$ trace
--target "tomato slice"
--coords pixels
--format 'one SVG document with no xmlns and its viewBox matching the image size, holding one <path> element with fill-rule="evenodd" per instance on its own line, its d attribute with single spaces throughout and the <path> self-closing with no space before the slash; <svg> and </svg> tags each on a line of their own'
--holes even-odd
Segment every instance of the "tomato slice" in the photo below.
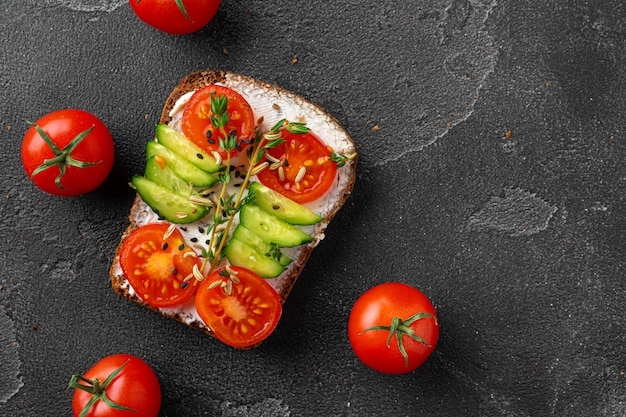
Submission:
<svg viewBox="0 0 626 417">
<path fill-rule="evenodd" d="M 271 334 L 277 324 L 282 313 L 282 300 L 276 291 L 262 278 L 253 272 L 245 268 L 233 266 L 229 266 L 216 270 L 211 274 L 200 284 L 195 298 L 196 308 L 200 316 L 216 337 L 226 344 L 235 347 L 249 347 L 259 343 Z"/>
<path fill-rule="evenodd" d="M 183 112 L 181 124 L 181 129 L 186 136 L 197 145 L 209 153 L 215 151 L 219 152 L 223 159 L 228 155 L 225 150 L 220 147 L 220 139 L 224 140 L 227 135 L 237 136 L 237 145 L 230 153 L 231 157 L 235 156 L 249 144 L 254 135 L 254 116 L 250 105 L 245 98 L 235 91 L 223 86 L 212 84 L 197 90 L 190 98 Z M 216 115 L 212 106 L 212 98 L 226 98 L 227 102 L 226 110 L 228 114 L 228 120 L 223 129 L 218 129 L 213 125 L 212 120 Z"/>
<path fill-rule="evenodd" d="M 194 265 L 199 265 L 199 260 L 192 248 L 186 245 L 183 237 L 178 229 L 169 230 L 169 223 L 155 223 L 142 226 L 131 233 L 122 246 L 120 253 L 120 264 L 123 272 L 132 287 L 140 298 L 152 307 L 171 307 L 183 303 L 192 297 L 197 287 L 195 279 L 189 280 L 188 284 L 183 284 L 185 278 L 192 274 Z"/>
<path fill-rule="evenodd" d="M 336 176 L 337 164 L 329 159 L 333 150 L 328 147 L 316 136 L 312 133 L 292 133 L 283 129 L 282 134 L 285 142 L 276 147 L 267 150 L 270 165 L 269 169 L 265 169 L 258 174 L 259 181 L 266 186 L 299 203 L 304 203 L 316 200 L 325 194 L 332 185 Z"/>
</svg>

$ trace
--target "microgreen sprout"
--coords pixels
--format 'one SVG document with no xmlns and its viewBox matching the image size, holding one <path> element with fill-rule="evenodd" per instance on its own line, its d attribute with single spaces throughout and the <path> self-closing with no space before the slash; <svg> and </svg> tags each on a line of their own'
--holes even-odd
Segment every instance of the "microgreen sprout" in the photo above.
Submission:
<svg viewBox="0 0 626 417">
<path fill-rule="evenodd" d="M 236 132 L 226 132 L 225 126 L 230 119 L 228 111 L 228 97 L 213 95 L 211 97 L 211 124 L 222 132 L 226 139 L 220 141 L 220 146 L 226 153 L 225 170 L 218 176 L 222 185 L 215 209 L 212 225 L 206 233 L 210 233 L 209 246 L 201 252 L 205 260 L 202 270 L 209 264 L 208 277 L 221 263 L 225 257 L 224 250 L 235 215 L 239 212 L 241 206 L 254 200 L 254 193 L 249 193 L 244 196 L 251 178 L 269 165 L 268 161 L 263 161 L 266 150 L 276 147 L 285 142 L 280 131 L 284 129 L 299 135 L 311 131 L 304 123 L 290 121 L 282 119 L 275 123 L 267 133 L 263 133 L 257 128 L 254 136 L 250 142 L 252 146 L 247 152 L 249 165 L 238 193 L 227 196 L 226 189 L 231 180 L 231 162 L 230 153 L 237 145 L 237 139 Z M 281 252 L 272 247 L 268 255 L 278 260 Z M 229 281 L 225 290 L 232 290 L 233 281 Z"/>
<path fill-rule="evenodd" d="M 355 158 L 356 157 L 356 153 L 351 154 L 347 156 L 345 155 L 346 154 L 333 152 L 330 156 L 330 159 L 333 163 L 334 161 L 337 165 L 337 169 L 342 167 L 349 161 Z"/>
</svg>

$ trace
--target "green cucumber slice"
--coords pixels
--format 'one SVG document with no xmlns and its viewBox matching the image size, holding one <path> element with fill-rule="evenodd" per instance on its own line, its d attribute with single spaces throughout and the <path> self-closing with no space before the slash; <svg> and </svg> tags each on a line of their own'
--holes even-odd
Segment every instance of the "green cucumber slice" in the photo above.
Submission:
<svg viewBox="0 0 626 417">
<path fill-rule="evenodd" d="M 268 213 L 255 204 L 247 203 L 242 206 L 240 212 L 240 222 L 245 227 L 262 239 L 269 243 L 274 243 L 282 247 L 292 247 L 311 242 L 313 238 L 301 230 L 290 224 Z"/>
<path fill-rule="evenodd" d="M 146 204 L 156 212 L 160 216 L 173 223 L 185 224 L 194 222 L 205 216 L 209 208 L 192 203 L 187 198 L 174 193 L 169 189 L 162 186 L 140 175 L 136 175 L 132 177 L 132 182 L 137 192 Z"/>
<path fill-rule="evenodd" d="M 315 224 L 322 220 L 323 218 L 310 210 L 306 207 L 271 189 L 257 182 L 250 183 L 250 192 L 254 193 L 254 203 L 269 213 L 288 223 L 296 225 L 310 225 Z"/>
<path fill-rule="evenodd" d="M 280 275 L 286 268 L 268 256 L 258 252 L 248 245 L 235 238 L 232 237 L 225 249 L 226 256 L 231 265 L 240 266 L 248 269 L 254 272 L 264 278 L 274 278 Z"/>
<path fill-rule="evenodd" d="M 165 124 L 158 124 L 156 127 L 156 138 L 158 142 L 201 169 L 210 173 L 216 173 L 225 167 L 218 165 L 214 157 L 200 148 L 196 144 L 192 142 L 182 133 Z"/>
<path fill-rule="evenodd" d="M 235 229 L 232 237 L 250 246 L 257 252 L 266 255 L 272 250 L 271 244 L 262 239 L 241 224 L 239 224 Z M 280 258 L 271 257 L 271 259 L 285 266 L 289 265 L 293 260 L 284 254 L 285 253 L 280 252 Z"/>
<path fill-rule="evenodd" d="M 147 159 L 145 171 L 145 177 L 150 180 L 170 190 L 176 194 L 185 197 L 189 197 L 192 193 L 193 189 L 190 185 L 190 183 L 186 181 L 179 176 L 170 168 L 169 164 L 159 164 L 153 156 L 152 158 Z"/>
<path fill-rule="evenodd" d="M 191 182 L 193 186 L 202 187 L 209 187 L 215 184 L 218 180 L 215 176 L 200 169 L 193 164 L 161 144 L 154 141 L 149 141 L 146 147 L 147 158 L 161 158 L 162 160 L 157 162 L 167 164 L 173 171 L 187 182 Z"/>
</svg>

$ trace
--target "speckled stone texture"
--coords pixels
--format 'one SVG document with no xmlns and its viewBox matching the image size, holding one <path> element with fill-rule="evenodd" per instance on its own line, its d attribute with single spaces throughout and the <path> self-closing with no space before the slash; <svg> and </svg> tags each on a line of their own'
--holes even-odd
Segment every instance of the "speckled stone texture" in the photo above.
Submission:
<svg viewBox="0 0 626 417">
<path fill-rule="evenodd" d="M 161 417 L 234 416 L 341 416 L 620 417 L 626 415 L 626 294 L 625 284 L 626 192 L 626 121 L 626 6 L 619 0 L 570 1 L 426 0 L 420 2 L 224 0 L 215 19 L 203 31 L 184 37 L 161 34 L 138 20 L 125 0 L 9 0 L 0 4 L 0 119 L 2 206 L 0 229 L 0 417 L 70 416 L 70 397 L 65 389 L 72 373 L 84 371 L 104 355 L 121 352 L 137 354 L 153 366 L 164 388 Z M 329 111 L 350 133 L 361 153 L 354 195 L 331 224 L 288 299 L 278 329 L 258 350 L 235 351 L 196 331 L 124 300 L 110 289 L 108 270 L 135 194 L 127 185 L 130 176 L 143 170 L 145 142 L 151 138 L 165 99 L 183 76 L 204 67 L 239 72 L 292 90 Z M 433 356 L 417 371 L 403 376 L 386 376 L 365 368 L 351 351 L 345 326 L 353 302 L 368 288 L 391 279 L 416 286 L 431 298 L 439 314 L 442 336 Z M 116 161 L 110 177 L 100 189 L 83 197 L 65 199 L 46 195 L 34 187 L 21 169 L 20 147 L 27 123 L 55 109 L 78 107 L 96 114 L 109 126 L 116 144 Z"/>
</svg>

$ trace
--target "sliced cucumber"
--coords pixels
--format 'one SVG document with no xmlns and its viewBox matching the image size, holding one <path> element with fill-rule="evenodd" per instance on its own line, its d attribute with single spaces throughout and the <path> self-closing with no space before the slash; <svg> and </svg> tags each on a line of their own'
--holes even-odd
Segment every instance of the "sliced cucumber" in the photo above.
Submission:
<svg viewBox="0 0 626 417">
<path fill-rule="evenodd" d="M 257 182 L 250 183 L 250 190 L 255 196 L 254 203 L 269 213 L 288 223 L 296 225 L 311 225 L 317 223 L 323 219 L 323 218 L 310 210 L 306 207 L 273 190 Z"/>
<path fill-rule="evenodd" d="M 211 186 L 217 182 L 217 178 L 213 175 L 204 171 L 163 145 L 154 141 L 149 141 L 146 147 L 147 159 L 156 158 L 158 162 L 167 164 L 173 171 L 187 182 L 191 182 L 194 186 L 203 187 L 207 187 Z M 160 162 L 157 158 L 161 158 Z"/>
<path fill-rule="evenodd" d="M 254 272 L 264 278 L 273 278 L 278 276 L 285 270 L 284 266 L 275 261 L 270 257 L 258 252 L 249 245 L 235 238 L 231 238 L 226 247 L 225 252 L 227 258 L 231 265 L 240 266 L 248 269 Z"/>
<path fill-rule="evenodd" d="M 177 154 L 201 169 L 210 173 L 214 173 L 224 168 L 217 164 L 215 158 L 192 142 L 182 133 L 165 124 L 158 124 L 156 128 L 156 137 L 157 141 Z"/>
<path fill-rule="evenodd" d="M 264 255 L 268 255 L 272 249 L 271 244 L 262 239 L 240 223 L 235 229 L 232 237 L 252 247 L 257 252 Z M 278 259 L 275 256 L 270 258 L 284 266 L 285 266 L 291 263 L 293 260 L 280 251 Z"/>
<path fill-rule="evenodd" d="M 207 207 L 191 203 L 187 198 L 174 193 L 169 189 L 158 184 L 142 176 L 136 175 L 132 177 L 132 182 L 138 193 L 146 204 L 152 208 L 158 215 L 173 223 L 191 223 L 198 220 L 204 216 L 208 211 Z"/>
<path fill-rule="evenodd" d="M 290 224 L 268 213 L 264 210 L 254 204 L 249 203 L 242 206 L 240 212 L 240 222 L 245 227 L 262 239 L 269 243 L 274 243 L 282 247 L 292 247 L 311 242 L 313 238 L 301 230 Z"/>
<path fill-rule="evenodd" d="M 170 168 L 169 164 L 164 163 L 162 164 L 156 161 L 155 157 L 147 159 L 145 171 L 145 177 L 150 180 L 170 190 L 176 194 L 185 197 L 189 197 L 192 193 L 193 189 L 190 185 L 190 183 L 186 181 L 179 176 Z"/>
</svg>

